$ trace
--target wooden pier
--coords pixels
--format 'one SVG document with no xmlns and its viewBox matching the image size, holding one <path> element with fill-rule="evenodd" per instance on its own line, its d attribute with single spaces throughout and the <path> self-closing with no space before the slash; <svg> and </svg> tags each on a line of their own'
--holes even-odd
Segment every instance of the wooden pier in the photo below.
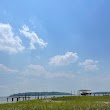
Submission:
<svg viewBox="0 0 110 110">
<path fill-rule="evenodd" d="M 20 101 L 21 98 L 23 100 L 21 101 L 30 100 L 30 97 L 28 96 L 13 96 L 11 97 L 7 97 L 7 102 L 8 102 L 10 98 L 12 102 L 17 101 L 17 102 Z"/>
<path fill-rule="evenodd" d="M 92 92 L 92 95 L 97 96 L 109 96 L 110 94 L 110 92 Z"/>
</svg>

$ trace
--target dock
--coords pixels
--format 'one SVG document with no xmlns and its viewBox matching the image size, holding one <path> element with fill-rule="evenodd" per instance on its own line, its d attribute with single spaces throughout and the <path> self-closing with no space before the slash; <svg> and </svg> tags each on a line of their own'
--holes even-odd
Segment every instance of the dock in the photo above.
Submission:
<svg viewBox="0 0 110 110">
<path fill-rule="evenodd" d="M 7 102 L 8 102 L 10 98 L 12 102 L 17 101 L 17 102 L 20 101 L 21 98 L 23 101 L 28 100 L 30 100 L 30 97 L 28 96 L 10 96 L 8 97 L 7 98 Z"/>
</svg>

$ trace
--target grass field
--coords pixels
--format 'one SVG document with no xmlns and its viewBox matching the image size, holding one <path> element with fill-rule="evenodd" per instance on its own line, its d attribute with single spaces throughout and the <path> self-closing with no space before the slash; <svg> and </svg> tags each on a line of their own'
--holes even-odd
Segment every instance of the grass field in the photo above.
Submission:
<svg viewBox="0 0 110 110">
<path fill-rule="evenodd" d="M 69 97 L 64 96 L 66 97 L 61 97 L 42 100 L 37 100 L 23 101 L 15 103 L 7 104 L 0 104 L 0 110 L 110 110 L 110 96 L 94 96 L 96 97 L 92 96 L 67 96 Z"/>
</svg>

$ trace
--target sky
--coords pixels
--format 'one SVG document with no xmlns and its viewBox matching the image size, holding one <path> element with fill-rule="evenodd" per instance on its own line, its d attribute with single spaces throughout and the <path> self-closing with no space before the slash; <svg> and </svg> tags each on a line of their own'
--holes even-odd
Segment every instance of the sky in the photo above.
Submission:
<svg viewBox="0 0 110 110">
<path fill-rule="evenodd" d="M 93 91 L 110 91 L 110 42 L 109 44 L 110 38 L 110 0 L 27 0 L 9 0 L 1 0 L 0 3 L 0 96 L 6 96 L 15 93 L 29 92 L 36 91 L 50 91 L 73 92 L 77 93 L 77 90 L 84 89 L 89 89 Z"/>
</svg>

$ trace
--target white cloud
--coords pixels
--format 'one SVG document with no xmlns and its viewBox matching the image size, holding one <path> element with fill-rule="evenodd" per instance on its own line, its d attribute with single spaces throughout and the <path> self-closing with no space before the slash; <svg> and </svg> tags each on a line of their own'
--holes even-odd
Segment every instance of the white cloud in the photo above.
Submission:
<svg viewBox="0 0 110 110">
<path fill-rule="evenodd" d="M 47 76 L 47 77 L 52 78 L 74 78 L 75 76 L 75 74 L 67 72 L 68 73 L 60 72 L 54 73 L 56 72 L 52 73 L 48 73 Z"/>
<path fill-rule="evenodd" d="M 10 24 L 2 24 L 1 22 L 0 27 L 0 51 L 4 51 L 10 53 L 10 54 L 15 53 L 17 53 L 23 51 L 23 49 L 26 47 L 22 46 L 22 41 L 18 36 L 14 36 L 14 34 L 12 30 L 12 26 L 11 28 Z"/>
<path fill-rule="evenodd" d="M 97 65 L 98 61 L 94 61 L 90 59 L 86 60 L 83 62 L 78 64 L 81 66 L 86 70 L 89 71 L 93 71 L 98 70 L 98 66 Z"/>
<path fill-rule="evenodd" d="M 2 64 L 0 64 L 0 72 L 3 73 L 1 72 L 6 73 L 14 73 L 18 71 L 16 70 L 14 70 L 7 67 Z"/>
<path fill-rule="evenodd" d="M 78 58 L 77 53 L 69 52 L 68 52 L 64 55 L 57 55 L 50 59 L 50 60 L 49 64 L 52 65 L 57 65 L 55 66 L 60 65 L 67 65 L 76 61 L 79 57 Z"/>
<path fill-rule="evenodd" d="M 36 56 L 37 59 L 40 59 L 40 56 Z"/>
<path fill-rule="evenodd" d="M 6 86 L 0 86 L 0 88 L 5 89 L 9 88 Z"/>
<path fill-rule="evenodd" d="M 43 39 L 39 38 L 37 34 L 33 31 L 32 32 L 30 31 L 28 26 L 24 25 L 23 25 L 21 30 L 20 31 L 24 36 L 30 39 L 30 49 L 36 49 L 35 44 L 37 44 L 42 48 L 46 47 L 47 45 L 47 41 L 46 43 Z"/>
<path fill-rule="evenodd" d="M 26 70 L 22 72 L 22 74 L 29 75 L 43 75 L 47 73 L 43 66 L 39 65 L 35 65 L 32 64 L 28 65 L 28 66 Z"/>
<path fill-rule="evenodd" d="M 61 73 L 56 72 L 58 73 L 52 72 L 50 72 L 44 68 L 44 67 L 40 65 L 35 65 L 32 64 L 28 65 L 27 69 L 20 73 L 23 74 L 26 76 L 28 75 L 31 76 L 40 76 L 49 78 L 62 77 L 69 78 L 73 78 L 74 76 L 74 74 L 69 73 L 71 74 L 63 73 L 59 72 Z"/>
</svg>

